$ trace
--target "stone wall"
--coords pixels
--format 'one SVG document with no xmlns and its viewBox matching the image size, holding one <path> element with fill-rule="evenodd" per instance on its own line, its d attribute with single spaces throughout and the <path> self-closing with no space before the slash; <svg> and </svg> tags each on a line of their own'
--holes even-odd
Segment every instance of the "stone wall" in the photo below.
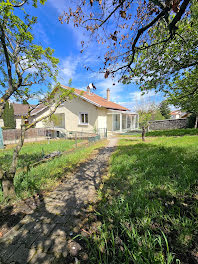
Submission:
<svg viewBox="0 0 198 264">
<path fill-rule="evenodd" d="M 150 121 L 149 124 L 149 130 L 164 130 L 177 129 L 186 128 L 187 126 L 187 119 L 185 118 L 182 118 L 178 119 L 170 119 L 162 120 Z"/>
</svg>

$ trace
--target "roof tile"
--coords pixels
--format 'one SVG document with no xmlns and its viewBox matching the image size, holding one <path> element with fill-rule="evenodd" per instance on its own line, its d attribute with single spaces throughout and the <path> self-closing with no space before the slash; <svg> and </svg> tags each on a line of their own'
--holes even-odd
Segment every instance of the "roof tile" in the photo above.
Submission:
<svg viewBox="0 0 198 264">
<path fill-rule="evenodd" d="M 120 110 L 124 111 L 128 111 L 130 110 L 120 105 L 113 102 L 109 101 L 106 99 L 96 94 L 92 93 L 88 94 L 88 93 L 89 92 L 74 88 L 76 94 L 92 102 L 93 103 L 105 108 L 110 109 Z M 62 87 L 67 89 L 71 89 L 70 87 L 63 85 L 61 85 Z"/>
</svg>

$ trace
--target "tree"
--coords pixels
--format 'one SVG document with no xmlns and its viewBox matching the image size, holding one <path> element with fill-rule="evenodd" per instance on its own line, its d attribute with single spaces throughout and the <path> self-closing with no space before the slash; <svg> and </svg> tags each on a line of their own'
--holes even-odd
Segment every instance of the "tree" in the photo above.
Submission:
<svg viewBox="0 0 198 264">
<path fill-rule="evenodd" d="M 149 121 L 151 120 L 152 116 L 152 110 L 150 109 L 146 110 L 140 109 L 138 111 L 139 119 L 139 123 L 141 128 L 142 126 L 142 141 L 145 141 L 146 130 L 149 126 Z"/>
<path fill-rule="evenodd" d="M 29 99 L 42 92 L 34 88 L 37 85 L 43 84 L 50 85 L 52 81 L 56 81 L 57 73 L 57 63 L 60 61 L 53 56 L 54 51 L 50 48 L 44 48 L 34 42 L 34 37 L 32 33 L 32 29 L 35 25 L 38 19 L 26 13 L 25 8 L 30 3 L 36 8 L 38 3 L 44 4 L 46 0 L 25 0 L 21 1 L 13 0 L 11 1 L 1 1 L 0 4 L 0 85 L 1 89 L 0 108 L 0 116 L 1 116 L 5 107 L 6 103 L 11 96 L 23 103 L 28 104 Z M 2 176 L 2 184 L 5 197 L 6 195 L 14 196 L 15 192 L 13 183 L 18 161 L 19 154 L 24 142 L 25 132 L 32 127 L 38 122 L 48 117 L 54 113 L 56 109 L 62 102 L 68 98 L 69 94 L 63 91 L 55 101 L 55 93 L 48 93 L 42 103 L 52 108 L 49 115 L 41 119 L 27 125 L 26 126 L 24 120 L 29 120 L 33 108 L 29 104 L 29 110 L 27 115 L 23 117 L 22 122 L 20 140 L 13 152 L 12 160 L 9 168 L 5 171 L 1 172 Z"/>
<path fill-rule="evenodd" d="M 16 122 L 14 116 L 14 112 L 13 105 L 8 102 L 6 102 L 4 111 L 2 116 L 3 118 L 4 123 L 4 127 L 7 128 L 15 129 L 16 127 Z"/>
<path fill-rule="evenodd" d="M 191 113 L 195 114 L 196 118 L 195 123 L 195 128 L 197 128 L 198 124 L 198 67 L 195 68 L 195 69 L 191 71 L 187 71 L 183 73 L 183 78 L 178 78 L 174 80 L 171 87 L 171 91 L 169 94 L 169 102 L 177 106 L 190 113 Z"/>
<path fill-rule="evenodd" d="M 58 124 L 59 126 L 61 119 L 60 121 L 60 116 L 56 114 L 51 115 L 49 118 L 48 118 L 43 121 L 44 122 L 46 127 L 58 127 Z"/>
<path fill-rule="evenodd" d="M 190 16 L 189 9 L 191 2 L 190 0 L 155 0 L 145 1 L 141 0 L 137 2 L 130 0 L 88 0 L 90 1 L 83 0 L 79 1 L 73 1 L 76 8 L 70 8 L 59 18 L 61 22 L 73 23 L 77 27 L 82 27 L 89 32 L 93 40 L 104 45 L 103 49 L 107 51 L 104 56 L 104 67 L 102 71 L 105 73 L 105 79 L 111 74 L 119 73 L 123 82 L 130 82 L 136 74 L 134 67 L 138 56 L 142 51 L 146 51 L 156 45 L 164 44 L 168 48 L 172 40 L 180 38 L 177 34 L 179 22 L 184 20 L 185 15 Z M 163 28 L 159 28 L 159 31 L 165 35 L 163 39 L 157 33 L 154 44 L 149 32 L 154 28 L 156 28 L 163 23 Z M 89 42 L 82 40 L 82 53 Z"/>
<path fill-rule="evenodd" d="M 45 49 L 41 46 L 34 43 L 34 37 L 32 33 L 32 27 L 37 23 L 37 18 L 26 13 L 25 8 L 28 3 L 32 3 L 35 8 L 38 2 L 44 4 L 46 0 L 34 0 L 26 1 L 28 0 L 21 1 L 13 0 L 11 1 L 1 1 L 0 4 L 0 85 L 1 89 L 0 98 L 0 117 L 7 101 L 12 95 L 19 99 L 25 100 L 31 96 L 29 94 L 34 95 L 33 89 L 36 84 L 46 83 L 46 85 L 50 84 L 52 79 L 56 81 L 57 70 L 56 66 L 59 60 L 52 56 L 54 51 L 50 48 Z"/>
<path fill-rule="evenodd" d="M 198 40 L 197 42 L 198 36 L 198 2 L 193 0 L 190 9 L 190 17 L 186 16 L 178 25 L 177 36 L 171 40 L 169 47 L 162 43 L 158 45 L 153 45 L 147 52 L 146 50 L 142 51 L 138 58 L 135 67 L 136 74 L 139 77 L 138 82 L 141 86 L 142 91 L 153 89 L 157 91 L 163 92 L 166 96 L 168 102 L 185 110 L 196 115 L 195 127 L 197 127 L 198 117 L 197 101 L 198 99 L 197 95 L 198 91 Z M 155 40 L 156 35 L 162 39 L 162 42 L 166 37 L 166 35 L 156 27 L 150 31 L 150 37 Z M 163 22 L 159 26 L 163 30 Z"/>
<path fill-rule="evenodd" d="M 38 119 L 32 122 L 28 122 L 28 124 L 25 124 L 24 120 L 26 120 L 30 121 L 31 113 L 35 108 L 32 108 L 29 104 L 29 110 L 27 114 L 27 115 L 22 118 L 21 133 L 19 141 L 16 147 L 13 152 L 13 155 L 12 160 L 10 166 L 6 170 L 2 172 L 2 168 L 0 171 L 0 175 L 1 177 L 4 196 L 10 198 L 15 197 L 14 177 L 15 177 L 18 162 L 19 154 L 23 146 L 25 137 L 25 132 L 29 129 L 34 127 L 37 123 L 49 118 L 54 114 L 56 110 L 63 102 L 67 100 L 71 100 L 73 97 L 73 89 L 67 90 L 63 89 L 60 85 L 57 85 L 55 89 L 42 101 L 42 104 L 49 108 L 50 110 L 48 114 L 47 115 L 43 115 Z M 56 91 L 58 90 L 58 94 L 53 91 L 57 90 Z"/>
<path fill-rule="evenodd" d="M 168 102 L 164 100 L 164 101 L 161 102 L 159 107 L 161 115 L 164 117 L 166 118 L 164 119 L 170 119 L 170 109 L 168 105 Z"/>
<path fill-rule="evenodd" d="M 142 85 L 141 88 L 142 91 L 153 89 L 156 91 L 164 92 L 164 93 L 169 95 L 173 90 L 171 86 L 178 78 L 182 79 L 186 72 L 190 72 L 194 70 L 198 65 L 198 29 L 198 22 L 197 18 L 198 14 L 198 2 L 193 0 L 189 10 L 190 16 L 184 16 L 183 20 L 178 23 L 178 28 L 176 34 L 174 38 L 170 40 L 169 45 L 165 44 L 164 42 L 168 36 L 164 30 L 165 26 L 163 21 L 158 25 L 153 28 L 149 33 L 151 41 L 150 49 L 139 52 L 139 56 L 136 58 L 136 62 L 134 70 L 138 79 L 138 83 Z M 156 42 L 157 39 L 161 39 L 161 43 Z"/>
</svg>

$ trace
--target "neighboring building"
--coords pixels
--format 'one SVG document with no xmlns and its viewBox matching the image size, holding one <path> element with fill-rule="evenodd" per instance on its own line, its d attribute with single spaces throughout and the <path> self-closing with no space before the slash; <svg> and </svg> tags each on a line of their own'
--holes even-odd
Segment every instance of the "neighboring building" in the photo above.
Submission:
<svg viewBox="0 0 198 264">
<path fill-rule="evenodd" d="M 110 91 L 111 90 L 107 89 L 107 99 L 106 99 L 91 92 L 89 85 L 86 92 L 78 89 L 74 89 L 75 98 L 70 101 L 65 102 L 57 108 L 55 114 L 58 118 L 59 122 L 55 127 L 66 131 L 76 131 L 91 132 L 101 130 L 106 130 L 109 132 L 117 131 L 119 132 L 136 129 L 138 128 L 138 115 L 129 111 L 130 110 L 120 105 L 110 101 Z M 41 104 L 32 111 L 31 115 L 30 122 L 37 120 L 43 116 L 49 114 L 50 108 Z M 20 128 L 21 122 L 21 117 L 24 113 L 28 111 L 27 105 L 13 104 L 17 123 L 17 128 Z M 43 128 L 48 126 L 45 120 L 44 120 L 37 123 L 35 127 L 38 128 Z M 62 85 L 60 86 L 66 89 L 70 89 L 72 88 Z M 57 87 L 54 91 L 58 93 Z"/>
<path fill-rule="evenodd" d="M 184 112 L 183 112 L 180 110 L 175 110 L 170 113 L 171 117 L 170 119 L 176 119 L 185 118 L 189 116 L 191 114 Z"/>
<path fill-rule="evenodd" d="M 14 116 L 16 123 L 16 129 L 20 129 L 21 128 L 21 124 L 22 116 L 24 116 L 28 114 L 29 106 L 26 104 L 11 103 L 13 107 L 14 111 Z M 34 109 L 34 115 L 35 113 L 35 112 L 39 112 L 39 110 L 43 109 L 43 105 L 35 106 L 37 105 L 31 105 L 32 108 L 36 107 L 36 109 L 35 111 Z M 0 127 L 4 127 L 4 124 L 3 119 L 0 119 Z"/>
</svg>

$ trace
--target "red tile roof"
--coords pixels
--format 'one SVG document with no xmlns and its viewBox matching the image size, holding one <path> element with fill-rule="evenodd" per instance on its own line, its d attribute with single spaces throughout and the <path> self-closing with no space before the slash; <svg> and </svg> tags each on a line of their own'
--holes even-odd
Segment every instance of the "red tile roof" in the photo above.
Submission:
<svg viewBox="0 0 198 264">
<path fill-rule="evenodd" d="M 94 104 L 99 107 L 103 107 L 108 109 L 112 109 L 125 111 L 129 111 L 130 110 L 120 105 L 113 102 L 109 101 L 106 99 L 96 94 L 92 93 L 88 94 L 88 93 L 89 92 L 74 88 L 75 94 L 79 95 L 82 99 L 84 99 L 89 102 L 93 104 Z M 62 87 L 67 89 L 71 89 L 70 87 L 63 85 L 61 85 Z"/>
<path fill-rule="evenodd" d="M 170 115 L 176 115 L 181 114 L 181 110 L 175 110 L 171 112 Z"/>
</svg>

